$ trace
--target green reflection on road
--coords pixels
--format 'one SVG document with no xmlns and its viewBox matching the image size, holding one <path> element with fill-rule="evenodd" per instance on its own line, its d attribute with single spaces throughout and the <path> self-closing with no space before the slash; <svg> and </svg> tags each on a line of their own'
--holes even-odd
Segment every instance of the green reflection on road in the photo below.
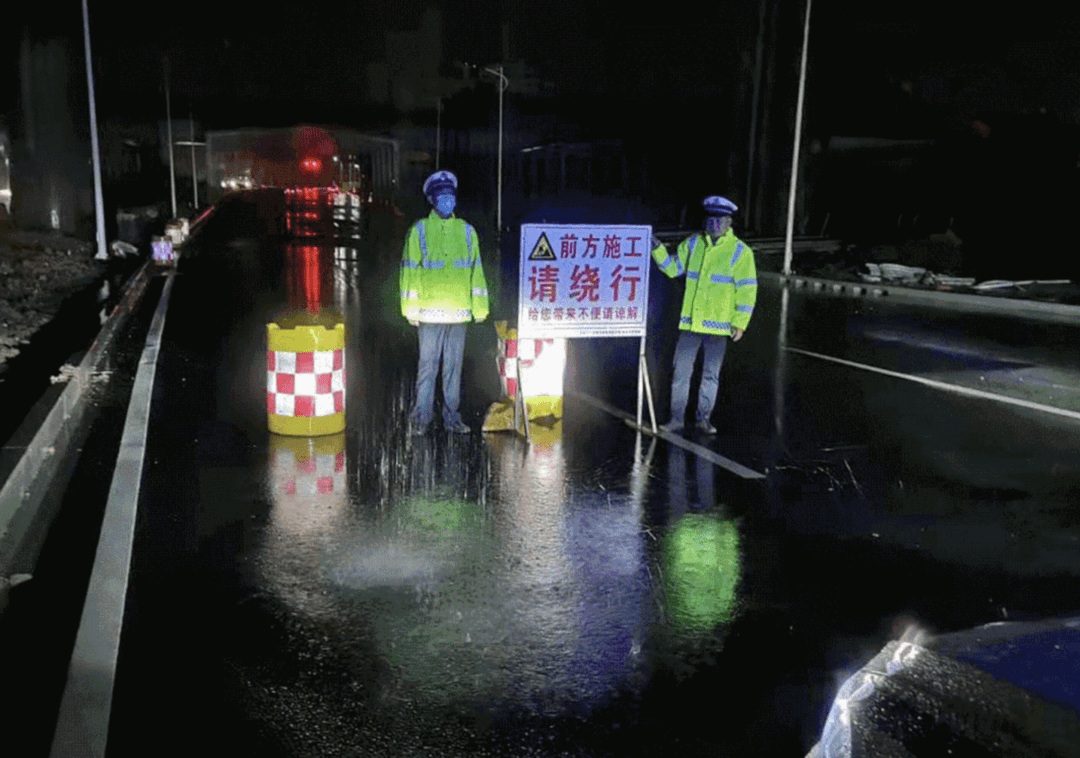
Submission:
<svg viewBox="0 0 1080 758">
<path fill-rule="evenodd" d="M 667 534 L 664 543 L 664 572 L 668 611 L 677 626 L 690 630 L 704 631 L 732 620 L 735 604 L 735 592 L 741 572 L 739 535 L 735 522 L 722 520 L 714 514 L 688 513 L 682 517 Z"/>
</svg>

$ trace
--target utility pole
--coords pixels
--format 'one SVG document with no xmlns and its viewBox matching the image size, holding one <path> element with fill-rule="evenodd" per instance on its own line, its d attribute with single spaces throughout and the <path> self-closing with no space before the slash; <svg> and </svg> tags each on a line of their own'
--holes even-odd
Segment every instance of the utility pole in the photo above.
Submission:
<svg viewBox="0 0 1080 758">
<path fill-rule="evenodd" d="M 193 189 L 193 196 L 194 200 L 193 211 L 197 211 L 199 206 L 198 199 L 197 174 L 196 157 L 194 134 L 193 114 L 189 105 L 189 124 L 190 142 Z"/>
<path fill-rule="evenodd" d="M 164 60 L 164 77 L 166 101 L 167 121 L 167 138 L 169 154 L 170 183 L 172 218 L 177 218 L 177 209 L 175 179 L 175 171 L 173 149 L 173 141 L 171 125 L 171 112 L 169 78 L 169 62 L 167 56 Z"/>
<path fill-rule="evenodd" d="M 743 201 L 747 212 L 744 218 L 744 222 L 753 229 L 757 221 L 757 216 L 751 193 L 754 188 L 753 179 L 755 169 L 757 134 L 757 125 L 760 96 L 765 36 L 767 1 L 761 0 L 759 9 L 758 28 L 756 47 L 751 110 L 750 133 L 748 143 L 748 160 L 746 184 L 746 189 Z"/>
<path fill-rule="evenodd" d="M 108 258 L 105 234 L 103 197 L 101 176 L 100 151 L 96 114 L 96 105 L 89 28 L 87 0 L 82 0 L 85 57 L 88 85 L 91 145 L 95 200 L 96 237 L 97 249 L 94 259 L 103 260 Z"/>
<path fill-rule="evenodd" d="M 798 172 L 806 75 L 811 6 L 811 0 L 806 0 L 803 42 L 797 103 L 795 129 L 786 231 L 784 264 L 782 273 L 786 276 L 791 274 L 791 266 L 793 254 L 793 238 L 794 222 L 798 177 Z"/>
<path fill-rule="evenodd" d="M 503 73 L 503 66 L 501 63 L 497 69 L 485 68 L 485 71 L 493 74 L 499 77 L 499 120 L 498 143 L 497 176 L 497 237 L 501 237 L 502 229 L 501 204 L 502 196 L 502 185 L 503 173 L 502 169 L 503 151 L 503 93 L 508 86 L 508 80 Z"/>
</svg>

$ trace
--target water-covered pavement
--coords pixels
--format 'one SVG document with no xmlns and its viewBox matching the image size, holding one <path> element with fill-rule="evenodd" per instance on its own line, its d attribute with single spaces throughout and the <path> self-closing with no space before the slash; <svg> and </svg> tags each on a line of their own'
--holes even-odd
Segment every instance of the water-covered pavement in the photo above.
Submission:
<svg viewBox="0 0 1080 758">
<path fill-rule="evenodd" d="M 815 741 L 839 682 L 913 622 L 941 633 L 999 620 L 1075 613 L 1080 605 L 1080 528 L 1076 524 L 1080 422 L 1066 413 L 1080 376 L 1066 347 L 1075 331 L 894 306 L 781 295 L 763 286 L 753 324 L 725 364 L 716 438 L 699 443 L 766 476 L 743 479 L 677 445 L 637 432 L 587 398 L 634 411 L 636 340 L 571 343 L 564 420 L 550 427 L 533 426 L 531 445 L 508 433 L 409 437 L 405 427 L 416 356 L 415 335 L 398 313 L 396 268 L 404 226 L 382 223 L 353 245 L 315 245 L 328 271 L 326 299 L 347 325 L 347 429 L 340 434 L 306 440 L 266 432 L 265 324 L 290 310 L 286 244 L 224 221 L 206 232 L 176 281 L 161 351 L 108 753 L 251 754 L 264 756 L 473 755 L 803 755 Z M 470 327 L 464 378 L 464 417 L 475 429 L 499 392 L 491 323 Z M 672 325 L 660 317 L 669 290 L 656 286 L 657 328 L 648 345 L 661 413 L 665 411 Z M 935 384 L 971 386 L 983 394 L 963 394 Z"/>
</svg>

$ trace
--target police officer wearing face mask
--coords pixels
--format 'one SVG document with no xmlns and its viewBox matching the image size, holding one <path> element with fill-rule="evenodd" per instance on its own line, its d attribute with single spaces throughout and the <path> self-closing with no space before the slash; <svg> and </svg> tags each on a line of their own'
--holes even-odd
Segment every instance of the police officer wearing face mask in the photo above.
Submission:
<svg viewBox="0 0 1080 758">
<path fill-rule="evenodd" d="M 443 419 L 445 430 L 467 434 L 471 429 L 462 421 L 459 411 L 461 370 L 467 322 L 482 322 L 489 313 L 488 291 L 481 261 L 478 237 L 472 226 L 454 215 L 458 180 L 450 171 L 438 171 L 425 181 L 423 191 L 433 210 L 409 229 L 403 253 L 400 275 L 401 311 L 410 324 L 418 327 L 419 349 L 415 403 L 409 420 L 413 434 L 425 433 L 433 419 L 435 382 L 442 365 Z"/>
<path fill-rule="evenodd" d="M 710 418 L 717 398 L 720 371 L 729 339 L 739 341 L 748 325 L 756 302 L 757 286 L 756 269 L 752 249 L 731 232 L 731 218 L 738 206 L 722 196 L 709 196 L 703 202 L 706 216 L 703 233 L 695 233 L 680 243 L 675 254 L 670 255 L 665 247 L 654 238 L 652 256 L 663 273 L 672 278 L 685 275 L 686 283 L 679 325 L 680 335 L 675 349 L 671 398 L 671 418 L 661 429 L 670 432 L 679 432 L 684 428 L 691 378 L 698 350 L 702 350 L 704 355 L 695 422 L 696 429 L 705 434 L 716 434 Z"/>
</svg>

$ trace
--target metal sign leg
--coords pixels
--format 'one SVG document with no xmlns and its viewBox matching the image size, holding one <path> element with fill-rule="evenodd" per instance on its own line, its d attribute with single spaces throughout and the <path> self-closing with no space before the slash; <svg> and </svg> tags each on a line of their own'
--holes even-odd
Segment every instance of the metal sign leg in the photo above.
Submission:
<svg viewBox="0 0 1080 758">
<path fill-rule="evenodd" d="M 519 356 L 515 361 L 517 384 L 517 397 L 515 403 L 515 430 L 518 431 L 517 422 L 517 416 L 519 407 L 525 430 L 524 435 L 527 441 L 531 443 L 531 434 L 529 424 L 528 410 L 524 399 L 525 395 L 522 381 L 521 364 L 521 360 Z"/>
<path fill-rule="evenodd" d="M 645 350 L 645 336 L 643 335 L 640 342 L 639 357 L 638 398 L 637 422 L 639 429 L 642 425 L 642 387 L 644 390 L 648 406 L 652 433 L 657 433 L 656 418 Z"/>
</svg>

